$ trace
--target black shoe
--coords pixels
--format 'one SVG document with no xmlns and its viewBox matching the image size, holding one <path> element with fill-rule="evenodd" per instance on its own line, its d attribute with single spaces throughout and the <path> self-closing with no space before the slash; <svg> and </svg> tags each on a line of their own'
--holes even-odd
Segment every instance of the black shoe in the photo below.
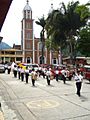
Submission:
<svg viewBox="0 0 90 120">
<path fill-rule="evenodd" d="M 79 97 L 80 97 L 80 93 L 76 93 Z"/>
</svg>

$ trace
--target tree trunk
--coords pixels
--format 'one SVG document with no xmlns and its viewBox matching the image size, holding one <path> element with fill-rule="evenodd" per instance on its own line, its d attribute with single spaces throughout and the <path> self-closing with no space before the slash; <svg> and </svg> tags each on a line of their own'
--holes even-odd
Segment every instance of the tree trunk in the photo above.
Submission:
<svg viewBox="0 0 90 120">
<path fill-rule="evenodd" d="M 59 53 L 58 57 L 58 61 L 59 65 L 62 64 L 62 51 L 60 46 L 59 49 L 58 53 Z"/>
</svg>

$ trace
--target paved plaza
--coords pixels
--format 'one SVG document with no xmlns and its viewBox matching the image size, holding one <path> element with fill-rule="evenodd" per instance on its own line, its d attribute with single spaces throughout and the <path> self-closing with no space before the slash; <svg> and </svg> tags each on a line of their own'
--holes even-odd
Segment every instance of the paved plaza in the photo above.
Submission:
<svg viewBox="0 0 90 120">
<path fill-rule="evenodd" d="M 1 104 L 0 113 L 0 120 L 90 120 L 90 85 L 88 81 L 84 80 L 81 92 L 81 97 L 78 97 L 76 94 L 76 89 L 75 82 L 74 80 L 68 81 L 66 81 L 66 85 L 65 83 L 64 85 L 62 80 L 60 80 L 57 83 L 55 79 L 51 81 L 51 86 L 48 86 L 46 80 L 41 77 L 36 81 L 36 87 L 32 87 L 31 80 L 30 76 L 29 79 L 29 83 L 27 84 L 24 82 L 20 82 L 22 81 L 17 79 L 19 78 L 14 78 L 12 72 L 9 76 L 6 72 L 5 74 L 0 74 L 0 100 Z"/>
</svg>

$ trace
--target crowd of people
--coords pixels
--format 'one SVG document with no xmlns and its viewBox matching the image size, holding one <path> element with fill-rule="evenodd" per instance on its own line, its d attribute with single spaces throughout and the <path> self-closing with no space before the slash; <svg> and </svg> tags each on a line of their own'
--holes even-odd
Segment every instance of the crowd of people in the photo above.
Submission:
<svg viewBox="0 0 90 120">
<path fill-rule="evenodd" d="M 14 78 L 18 78 L 19 80 L 24 81 L 27 83 L 28 83 L 29 77 L 30 76 L 31 76 L 32 86 L 35 86 L 35 82 L 38 78 L 42 76 L 45 80 L 46 78 L 47 84 L 48 85 L 50 86 L 51 84 L 51 80 L 55 79 L 57 83 L 59 80 L 60 79 L 62 79 L 64 84 L 66 84 L 66 81 L 67 79 L 70 80 L 73 78 L 76 82 L 76 86 L 77 90 L 76 94 L 79 96 L 80 96 L 80 92 L 82 84 L 83 79 L 83 75 L 82 77 L 80 70 L 76 69 L 75 68 L 72 72 L 72 75 L 71 73 L 67 67 L 62 67 L 60 70 L 56 65 L 56 67 L 53 72 L 52 68 L 48 67 L 43 67 L 39 66 L 37 69 L 31 68 L 30 69 L 27 65 L 25 69 L 22 68 L 24 67 L 21 67 L 15 63 L 14 62 L 10 65 L 12 66 L 8 66 L 7 71 L 7 72 L 9 75 L 12 70 L 14 77 Z"/>
</svg>

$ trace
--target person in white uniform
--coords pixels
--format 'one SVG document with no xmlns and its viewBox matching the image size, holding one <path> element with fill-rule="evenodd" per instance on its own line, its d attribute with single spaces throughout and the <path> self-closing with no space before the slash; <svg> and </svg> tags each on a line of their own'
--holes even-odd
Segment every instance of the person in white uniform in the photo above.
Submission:
<svg viewBox="0 0 90 120">
<path fill-rule="evenodd" d="M 76 93 L 79 97 L 81 94 L 80 93 L 82 85 L 83 77 L 80 72 L 81 71 L 77 71 L 77 74 L 76 72 L 74 78 L 76 82 L 77 93 Z"/>
</svg>

